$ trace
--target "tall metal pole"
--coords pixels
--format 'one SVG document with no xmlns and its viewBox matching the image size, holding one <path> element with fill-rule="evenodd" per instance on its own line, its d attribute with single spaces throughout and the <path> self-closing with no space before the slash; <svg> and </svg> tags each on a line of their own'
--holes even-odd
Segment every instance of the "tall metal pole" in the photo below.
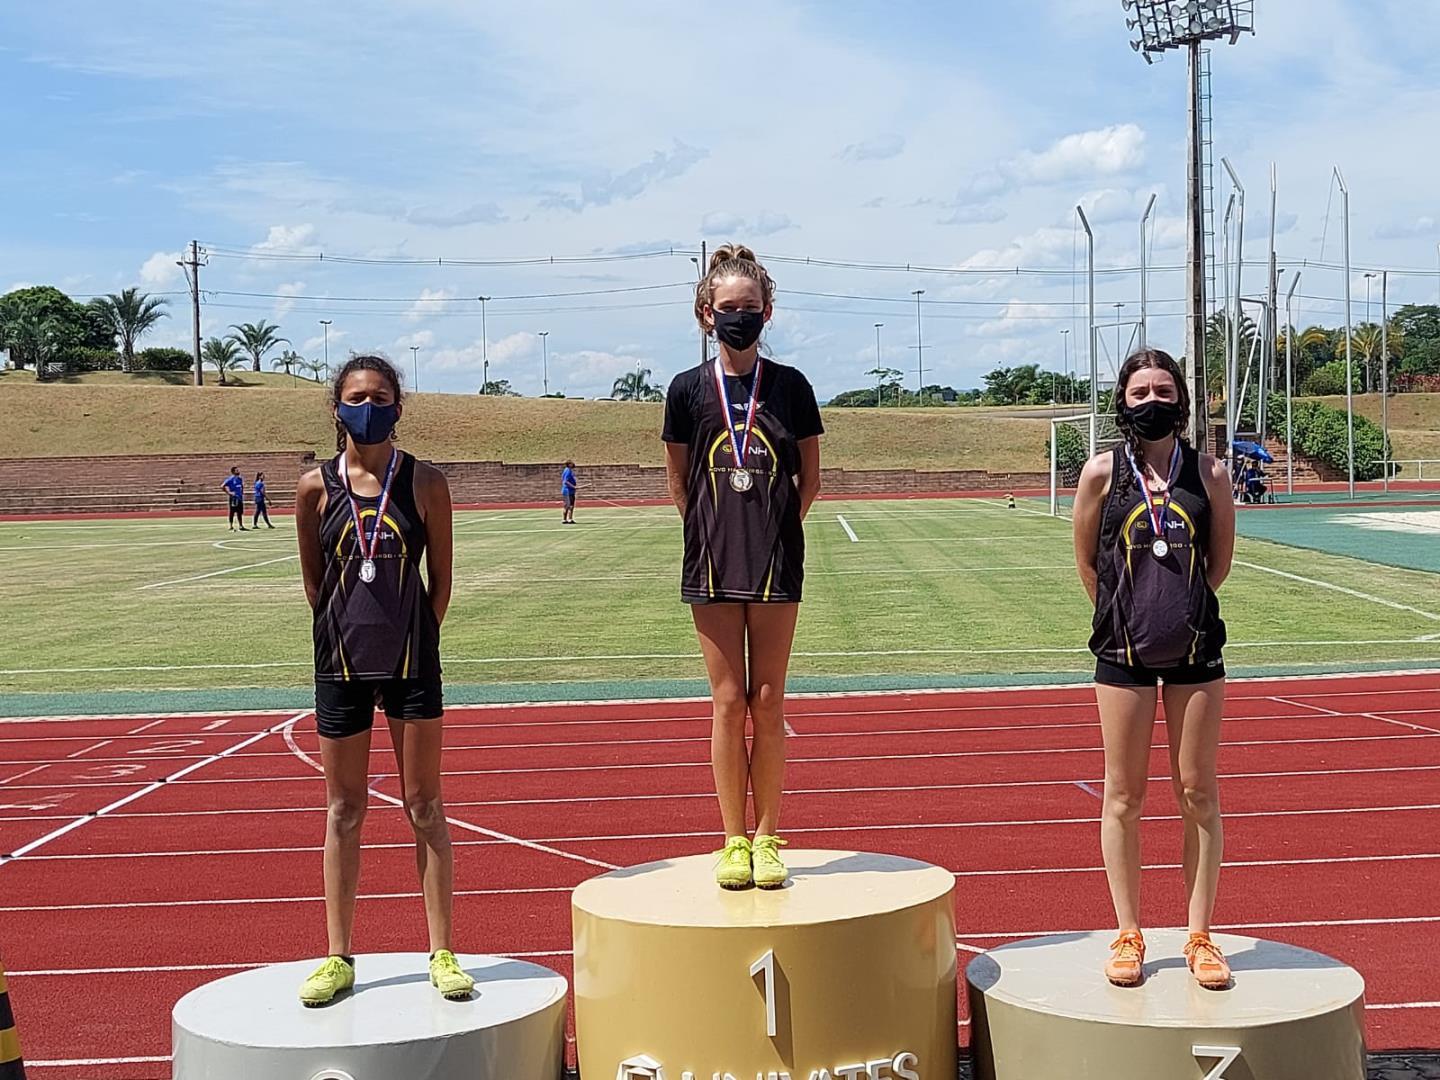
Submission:
<svg viewBox="0 0 1440 1080">
<path fill-rule="evenodd" d="M 549 331 L 542 331 L 537 335 L 541 337 L 542 345 L 542 377 L 543 393 L 546 397 L 549 393 L 548 386 L 548 337 Z"/>
<path fill-rule="evenodd" d="M 1095 304 L 1095 253 L 1094 234 L 1082 207 L 1077 204 L 1076 211 L 1087 238 L 1087 307 L 1090 374 L 1089 456 L 1094 456 L 1098 449 L 1097 419 L 1099 398 L 1098 393 L 1097 330 Z"/>
<path fill-rule="evenodd" d="M 880 373 L 881 369 L 881 329 L 885 324 L 878 322 L 874 324 L 876 336 L 876 361 L 877 383 L 877 409 L 883 405 L 882 394 L 883 377 Z"/>
<path fill-rule="evenodd" d="M 1383 489 L 1388 494 L 1390 473 L 1388 411 L 1388 270 L 1381 270 L 1382 313 L 1381 336 L 1381 358 L 1382 436 Z"/>
<path fill-rule="evenodd" d="M 330 369 L 328 359 L 328 329 L 333 320 L 318 320 L 322 326 L 323 337 L 324 341 L 324 361 L 327 380 L 330 376 Z"/>
<path fill-rule="evenodd" d="M 1243 250 L 1245 207 L 1246 195 L 1245 190 L 1228 158 L 1222 158 L 1222 162 L 1238 194 L 1236 213 L 1236 238 L 1234 252 L 1233 310 L 1230 316 L 1229 330 L 1231 343 L 1232 380 L 1237 387 L 1241 382 L 1238 370 L 1240 354 L 1240 322 L 1243 311 L 1242 305 L 1244 256 Z M 1237 429 L 1241 421 L 1240 411 L 1243 404 L 1237 397 L 1233 420 Z M 1233 443 L 1234 437 L 1233 431 L 1230 438 Z"/>
<path fill-rule="evenodd" d="M 1339 168 L 1335 165 L 1334 174 L 1342 192 L 1343 235 L 1342 240 L 1345 281 L 1345 310 L 1346 332 L 1345 337 L 1346 371 L 1347 455 L 1348 491 L 1349 497 L 1353 500 L 1355 496 L 1355 470 L 1353 404 L 1353 341 L 1352 290 L 1350 252 L 1350 231 L 1349 192 Z"/>
<path fill-rule="evenodd" d="M 1236 203 L 1236 195 L 1232 192 L 1224 215 L 1222 233 L 1222 273 L 1224 325 L 1223 358 L 1224 367 L 1223 376 L 1225 400 L 1226 440 L 1225 458 L 1233 473 L 1234 465 L 1233 445 L 1236 439 L 1235 430 L 1238 419 L 1236 400 L 1235 369 L 1230 331 L 1231 311 L 1230 241 L 1231 233 L 1231 223 Z"/>
<path fill-rule="evenodd" d="M 1287 458 L 1287 495 L 1293 495 L 1294 489 L 1293 401 L 1293 340 L 1295 333 L 1295 326 L 1293 316 L 1293 298 L 1299 284 L 1301 274 L 1298 270 L 1293 276 L 1286 297 L 1286 436 Z"/>
<path fill-rule="evenodd" d="M 1138 342 L 1140 350 L 1147 348 L 1148 332 L 1148 262 L 1147 258 L 1148 238 L 1147 227 L 1156 202 L 1157 195 L 1153 192 L 1150 196 L 1140 224 L 1140 316 Z"/>
<path fill-rule="evenodd" d="M 916 321 L 917 343 L 916 347 L 917 353 L 918 401 L 920 405 L 924 406 L 923 381 L 923 346 L 921 326 L 921 298 L 926 290 L 917 289 L 912 291 L 916 302 Z"/>
<path fill-rule="evenodd" d="M 1067 378 L 1067 398 L 1073 400 L 1074 393 L 1073 380 L 1070 374 L 1070 365 L 1068 347 L 1068 342 L 1071 330 L 1067 329 L 1062 329 L 1060 333 L 1062 337 L 1064 371 Z"/>
<path fill-rule="evenodd" d="M 192 240 L 190 247 L 190 259 L 189 263 L 192 294 L 192 315 L 194 362 L 194 386 L 203 386 L 203 374 L 201 354 L 201 332 L 198 241 Z"/>
<path fill-rule="evenodd" d="M 1267 429 L 1269 389 L 1274 377 L 1273 372 L 1276 355 L 1276 336 L 1278 281 L 1277 254 L 1275 249 L 1276 227 L 1276 217 L 1278 202 L 1278 176 L 1276 164 L 1272 162 L 1270 169 L 1270 211 L 1268 273 L 1267 280 L 1267 323 L 1265 345 L 1262 355 L 1262 369 L 1257 398 L 1257 423 L 1259 431 L 1259 441 L 1263 444 Z"/>
<path fill-rule="evenodd" d="M 1201 43 L 1197 41 L 1188 45 L 1188 120 L 1187 127 L 1188 161 L 1186 202 L 1187 225 L 1186 295 L 1187 301 L 1185 347 L 1192 400 L 1192 444 L 1202 450 L 1206 448 L 1208 429 L 1208 411 L 1205 348 L 1206 327 L 1205 252 L 1203 198 L 1201 108 Z"/>
<path fill-rule="evenodd" d="M 1371 281 L 1376 275 L 1372 272 L 1368 272 L 1363 275 L 1366 285 L 1365 325 L 1373 327 L 1373 321 L 1371 315 Z M 1362 388 L 1364 393 L 1369 393 L 1371 389 L 1370 364 L 1367 356 L 1365 360 L 1365 367 Z M 1373 346 L 1373 332 L 1370 340 Z"/>
<path fill-rule="evenodd" d="M 415 393 L 419 391 L 418 376 L 418 351 L 419 347 L 412 345 L 410 349 L 412 353 L 412 380 Z"/>
<path fill-rule="evenodd" d="M 700 248 L 700 258 L 697 265 L 698 280 L 703 281 L 706 275 L 708 266 L 707 262 L 708 254 L 707 242 L 702 240 Z M 709 353 L 706 330 L 701 326 L 699 333 L 700 361 L 702 367 L 709 362 Z"/>
<path fill-rule="evenodd" d="M 489 390 L 488 365 L 488 334 L 486 328 L 486 304 L 490 298 L 484 295 L 477 297 L 482 307 L 482 387 L 480 391 L 481 395 L 488 394 Z"/>
</svg>

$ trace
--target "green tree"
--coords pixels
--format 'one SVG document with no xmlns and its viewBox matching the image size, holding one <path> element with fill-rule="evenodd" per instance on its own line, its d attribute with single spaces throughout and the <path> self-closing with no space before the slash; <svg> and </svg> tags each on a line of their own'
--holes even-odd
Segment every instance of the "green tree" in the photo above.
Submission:
<svg viewBox="0 0 1440 1080">
<path fill-rule="evenodd" d="M 282 343 L 289 344 L 289 339 L 279 336 L 279 326 L 262 319 L 256 323 L 232 324 L 231 328 L 235 333 L 228 335 L 252 361 L 252 371 L 258 372 L 262 371 L 262 359 L 271 349 Z"/>
<path fill-rule="evenodd" d="M 620 400 L 653 402 L 663 400 L 663 388 L 648 382 L 652 374 L 651 368 L 638 368 L 634 371 L 626 374 L 615 381 L 612 388 L 612 396 Z"/>
<path fill-rule="evenodd" d="M 119 293 L 95 298 L 90 305 L 98 318 L 119 341 L 121 357 L 121 370 L 129 372 L 134 367 L 136 341 L 155 326 L 159 320 L 167 316 L 168 301 L 141 292 L 132 286 Z"/>
<path fill-rule="evenodd" d="M 239 344 L 233 337 L 220 338 L 212 336 L 203 343 L 201 351 L 202 362 L 214 367 L 219 373 L 220 385 L 227 385 L 226 372 L 243 368 L 246 361 Z"/>
<path fill-rule="evenodd" d="M 877 406 L 883 404 L 884 397 L 887 390 L 891 392 L 897 406 L 900 398 L 900 381 L 904 374 L 901 370 L 890 367 L 877 367 L 869 370 L 865 374 L 876 379 L 876 389 L 873 397 L 873 403 Z M 852 404 L 857 405 L 863 404 L 862 400 L 858 398 Z M 855 395 L 862 395 L 867 391 L 855 391 Z"/>
<path fill-rule="evenodd" d="M 114 350 L 115 337 L 92 308 L 78 303 L 53 286 L 35 286 L 15 290 L 0 297 L 0 346 L 8 349 L 12 363 L 17 369 L 33 365 L 36 359 L 30 350 L 36 341 L 35 327 L 49 323 L 46 363 L 63 362 L 69 350 Z M 13 324 L 23 320 L 26 328 L 17 334 Z"/>
<path fill-rule="evenodd" d="M 480 392 L 482 395 L 493 396 L 522 396 L 513 389 L 509 380 L 500 379 L 485 383 Z"/>
<path fill-rule="evenodd" d="M 35 368 L 37 380 L 44 381 L 49 377 L 50 369 L 61 340 L 62 326 L 58 319 L 53 316 L 43 317 L 28 311 L 6 320 L 5 343 L 17 367 L 24 365 L 13 358 L 21 358 Z"/>
<path fill-rule="evenodd" d="M 293 386 L 295 378 L 295 372 L 305 366 L 307 362 L 292 349 L 287 349 L 282 352 L 281 356 L 272 361 L 272 370 L 284 370 L 286 374 L 291 376 Z"/>
</svg>

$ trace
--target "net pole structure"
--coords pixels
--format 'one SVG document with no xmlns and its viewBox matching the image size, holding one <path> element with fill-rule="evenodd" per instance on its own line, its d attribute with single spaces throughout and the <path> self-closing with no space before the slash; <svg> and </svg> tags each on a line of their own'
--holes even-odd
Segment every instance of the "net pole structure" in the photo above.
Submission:
<svg viewBox="0 0 1440 1080">
<path fill-rule="evenodd" d="M 1352 501 L 1355 497 L 1354 414 L 1353 409 L 1353 334 L 1349 191 L 1337 164 L 1334 169 L 1334 175 L 1342 193 L 1342 219 L 1343 225 L 1342 240 L 1345 287 L 1344 301 L 1346 330 L 1345 334 L 1347 441 L 1347 462 L 1348 496 Z"/>
<path fill-rule="evenodd" d="M 1287 460 L 1287 495 L 1293 496 L 1294 492 L 1293 399 L 1293 340 L 1295 333 L 1293 313 L 1293 299 L 1301 278 L 1301 273 L 1297 270 L 1293 276 L 1286 297 L 1286 434 Z"/>
<path fill-rule="evenodd" d="M 1157 197 L 1156 193 L 1151 193 L 1140 224 L 1140 314 L 1138 347 L 1143 351 L 1148 347 L 1148 289 L 1147 230 Z"/>
<path fill-rule="evenodd" d="M 1095 296 L 1095 245 L 1093 231 L 1081 206 L 1077 205 L 1076 212 L 1086 234 L 1087 242 L 1087 307 L 1090 378 L 1090 411 L 1088 449 L 1089 455 L 1093 457 L 1097 451 L 1097 437 L 1096 419 L 1098 414 L 1098 353 Z"/>
<path fill-rule="evenodd" d="M 1381 336 L 1381 382 L 1382 404 L 1382 476 L 1383 490 L 1388 494 L 1390 486 L 1390 457 L 1388 414 L 1388 368 L 1389 364 L 1388 345 L 1388 270 L 1381 269 L 1381 286 L 1382 313 Z"/>
<path fill-rule="evenodd" d="M 1205 347 L 1206 292 L 1203 169 L 1202 160 L 1201 41 L 1189 42 L 1188 52 L 1187 121 L 1187 185 L 1186 204 L 1187 226 L 1186 291 L 1187 302 L 1185 346 L 1192 401 L 1192 444 L 1203 450 L 1207 446 L 1208 410 Z"/>
<path fill-rule="evenodd" d="M 1236 236 L 1234 252 L 1233 310 L 1230 316 L 1229 334 L 1231 345 L 1232 385 L 1239 383 L 1240 332 L 1240 323 L 1243 316 L 1243 274 L 1244 258 L 1243 251 L 1245 206 L 1246 196 L 1245 189 L 1229 160 L 1222 157 L 1222 164 L 1226 170 L 1238 195 L 1236 207 Z M 1241 421 L 1241 402 L 1238 398 L 1234 411 L 1234 423 L 1237 428 Z M 1232 447 L 1231 456 L 1233 460 L 1233 445 L 1235 437 L 1232 429 L 1229 439 Z"/>
<path fill-rule="evenodd" d="M 1225 399 L 1226 441 L 1225 458 L 1227 465 L 1233 469 L 1235 429 L 1238 418 L 1235 399 L 1235 372 L 1230 332 L 1231 312 L 1230 246 L 1231 228 L 1236 198 L 1232 191 L 1223 220 L 1222 263 L 1223 308 L 1225 324 L 1223 328 L 1223 378 Z"/>
<path fill-rule="evenodd" d="M 1276 355 L 1276 337 L 1275 326 L 1278 320 L 1278 267 L 1276 251 L 1276 218 L 1278 202 L 1278 175 L 1276 163 L 1272 162 L 1270 168 L 1270 211 L 1267 290 L 1267 330 L 1262 364 L 1264 368 L 1257 402 L 1259 434 L 1262 445 L 1268 428 L 1268 395 L 1273 384 Z"/>
</svg>

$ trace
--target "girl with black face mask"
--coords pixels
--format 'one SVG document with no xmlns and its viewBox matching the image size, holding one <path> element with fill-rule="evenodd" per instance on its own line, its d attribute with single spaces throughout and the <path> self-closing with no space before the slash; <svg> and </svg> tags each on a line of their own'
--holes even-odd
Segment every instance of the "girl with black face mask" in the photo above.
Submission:
<svg viewBox="0 0 1440 1080">
<path fill-rule="evenodd" d="M 1174 359 L 1160 350 L 1141 350 L 1122 364 L 1115 391 L 1117 423 L 1124 437 L 1122 444 L 1089 460 L 1082 472 L 1074 505 L 1074 537 L 1079 575 L 1096 608 L 1090 647 L 1098 659 L 1095 678 L 1106 764 L 1100 843 L 1120 933 L 1104 972 L 1113 984 L 1132 987 L 1143 981 L 1145 949 L 1139 918 L 1140 868 L 1139 832 L 1158 697 L 1163 696 L 1174 787 L 1183 819 L 1183 863 L 1188 892 L 1189 938 L 1184 950 L 1191 972 L 1202 987 L 1221 990 L 1230 984 L 1229 965 L 1208 934 L 1222 858 L 1223 837 L 1215 769 L 1226 689 L 1222 650 L 1226 634 L 1215 593 L 1230 571 L 1234 545 L 1234 508 L 1225 465 L 1189 446 L 1183 435 L 1191 410 L 1185 379 Z"/>
<path fill-rule="evenodd" d="M 761 355 L 758 340 L 772 310 L 774 283 L 749 248 L 723 246 L 716 251 L 696 293 L 695 314 L 701 328 L 717 342 L 716 357 L 676 376 L 668 389 L 663 433 L 669 490 L 685 524 L 681 598 L 691 606 L 713 697 L 712 765 L 726 840 L 715 870 L 721 888 L 780 888 L 788 878 L 777 833 L 785 760 L 784 688 L 805 572 L 803 519 L 819 490 L 821 421 L 813 389 L 801 372 Z M 747 789 L 753 793 L 756 830 L 752 839 L 747 827 Z M 747 753 L 746 720 L 753 727 L 753 742 Z"/>
<path fill-rule="evenodd" d="M 448 1000 L 468 999 L 474 984 L 451 952 L 452 851 L 440 789 L 443 703 L 438 635 L 450 600 L 452 575 L 452 503 L 444 475 L 393 446 L 395 427 L 402 414 L 400 374 L 385 358 L 356 355 L 341 368 L 331 389 L 339 455 L 301 478 L 297 492 L 297 526 L 302 574 L 314 621 L 317 732 L 328 797 L 324 860 L 328 957 L 299 989 L 302 1004 L 319 1007 L 352 988 L 356 977 L 351 942 L 360 860 L 361 827 L 368 802 L 368 761 L 375 710 L 382 706 L 388 719 L 404 801 L 414 835 L 428 927 L 431 981 Z"/>
</svg>

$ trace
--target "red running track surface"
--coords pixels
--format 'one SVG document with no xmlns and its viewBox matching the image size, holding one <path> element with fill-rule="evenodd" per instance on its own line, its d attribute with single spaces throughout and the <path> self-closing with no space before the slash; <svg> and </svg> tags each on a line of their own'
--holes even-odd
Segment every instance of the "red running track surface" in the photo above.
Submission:
<svg viewBox="0 0 1440 1080">
<path fill-rule="evenodd" d="M 0 863 L 0 941 L 27 1061 L 41 1080 L 168 1077 L 169 1009 L 194 986 L 247 966 L 314 956 L 324 947 L 321 865 L 325 799 L 309 713 L 0 720 L 0 853 L 20 853 Z M 1440 673 L 1233 682 L 1220 756 L 1227 845 L 1216 926 L 1315 948 L 1357 966 L 1368 983 L 1370 1048 L 1440 1048 L 1440 995 L 1432 964 L 1440 931 Z M 784 833 L 798 846 L 880 850 L 929 860 L 956 872 L 960 959 L 1022 936 L 1107 927 L 1112 920 L 1095 830 L 1102 763 L 1097 714 L 1088 687 L 794 698 Z M 455 708 L 447 715 L 446 802 L 456 826 L 456 918 L 461 949 L 530 957 L 570 976 L 568 891 L 604 867 L 711 850 L 718 819 L 708 786 L 708 702 L 657 702 Z M 399 808 L 388 732 L 377 727 L 356 951 L 420 950 L 426 946 L 408 827 Z M 1178 825 L 1161 729 L 1157 727 L 1144 839 L 1147 924 L 1183 925 Z"/>
</svg>

